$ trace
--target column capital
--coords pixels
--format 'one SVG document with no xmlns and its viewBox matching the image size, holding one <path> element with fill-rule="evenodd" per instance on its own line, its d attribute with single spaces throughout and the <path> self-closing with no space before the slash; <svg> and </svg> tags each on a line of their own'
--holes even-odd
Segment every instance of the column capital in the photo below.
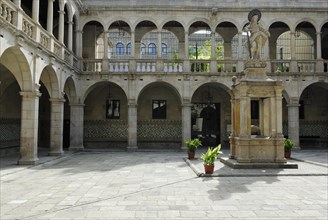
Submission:
<svg viewBox="0 0 328 220">
<path fill-rule="evenodd" d="M 299 107 L 300 106 L 299 101 L 300 100 L 296 97 L 293 97 L 289 99 L 289 104 L 288 102 L 286 106 L 289 107 Z"/>
<path fill-rule="evenodd" d="M 66 100 L 63 98 L 51 98 L 48 100 L 52 103 L 64 103 Z"/>
<path fill-rule="evenodd" d="M 72 21 L 68 21 L 67 24 L 72 25 L 75 23 Z"/>
<path fill-rule="evenodd" d="M 316 35 L 321 35 L 323 33 L 321 32 L 316 32 Z"/>
<path fill-rule="evenodd" d="M 59 14 L 63 14 L 64 16 L 65 12 L 64 10 L 59 10 L 58 12 Z"/>
<path fill-rule="evenodd" d="M 84 107 L 85 105 L 86 104 L 78 103 L 70 103 L 69 106 L 74 107 Z"/>
<path fill-rule="evenodd" d="M 51 2 L 52 3 L 56 0 L 48 0 L 49 4 Z"/>
<path fill-rule="evenodd" d="M 34 98 L 38 97 L 39 98 L 42 94 L 38 91 L 22 91 L 18 93 L 24 98 Z"/>
<path fill-rule="evenodd" d="M 190 108 L 194 105 L 192 103 L 182 103 L 181 106 L 183 108 L 188 107 Z"/>
</svg>

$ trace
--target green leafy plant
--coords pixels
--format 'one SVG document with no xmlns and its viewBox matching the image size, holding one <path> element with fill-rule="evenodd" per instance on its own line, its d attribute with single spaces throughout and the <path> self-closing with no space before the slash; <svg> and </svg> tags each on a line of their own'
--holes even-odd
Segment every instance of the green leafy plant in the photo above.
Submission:
<svg viewBox="0 0 328 220">
<path fill-rule="evenodd" d="M 205 165 L 214 165 L 215 160 L 223 153 L 220 150 L 221 146 L 220 143 L 217 147 L 213 148 L 214 147 L 209 147 L 206 153 L 204 153 L 201 155 L 201 159 L 203 160 Z"/>
<path fill-rule="evenodd" d="M 285 151 L 289 151 L 293 148 L 295 147 L 295 142 L 293 140 L 289 139 L 285 139 L 284 142 L 284 147 Z"/>
<path fill-rule="evenodd" d="M 195 151 L 198 147 L 202 145 L 201 141 L 197 138 L 192 139 L 188 140 L 185 142 L 185 143 L 187 147 L 188 151 Z"/>
</svg>

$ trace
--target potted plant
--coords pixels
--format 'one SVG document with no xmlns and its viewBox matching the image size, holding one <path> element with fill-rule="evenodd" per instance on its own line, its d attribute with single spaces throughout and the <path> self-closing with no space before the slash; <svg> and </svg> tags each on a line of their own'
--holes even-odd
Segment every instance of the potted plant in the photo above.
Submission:
<svg viewBox="0 0 328 220">
<path fill-rule="evenodd" d="M 202 145 L 201 141 L 197 138 L 195 138 L 193 139 L 187 140 L 185 143 L 187 147 L 188 151 L 188 159 L 194 159 L 195 155 L 195 151 L 198 147 Z"/>
<path fill-rule="evenodd" d="M 285 158 L 290 158 L 291 153 L 291 149 L 295 147 L 295 145 L 294 141 L 293 141 L 290 139 L 285 139 L 284 142 L 284 148 L 285 154 Z"/>
<path fill-rule="evenodd" d="M 214 170 L 214 164 L 215 160 L 219 157 L 222 152 L 220 150 L 221 146 L 220 143 L 217 147 L 213 148 L 209 147 L 206 153 L 203 153 L 201 156 L 202 161 L 203 159 L 205 172 L 207 174 L 212 174 Z"/>
</svg>

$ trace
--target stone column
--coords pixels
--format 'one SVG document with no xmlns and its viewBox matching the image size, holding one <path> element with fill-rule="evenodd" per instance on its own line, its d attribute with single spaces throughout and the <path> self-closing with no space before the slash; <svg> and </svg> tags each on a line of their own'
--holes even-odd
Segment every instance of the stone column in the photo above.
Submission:
<svg viewBox="0 0 328 220">
<path fill-rule="evenodd" d="M 186 150 L 187 149 L 184 143 L 186 142 L 184 141 L 191 139 L 191 109 L 192 105 L 189 101 L 189 103 L 186 103 L 182 104 L 182 117 L 181 115 L 182 121 L 182 144 L 181 148 L 182 150 Z"/>
<path fill-rule="evenodd" d="M 132 103 L 134 104 L 128 104 L 128 145 L 127 150 L 130 151 L 134 151 L 138 149 L 137 142 L 137 104 L 136 104 Z"/>
<path fill-rule="evenodd" d="M 135 55 L 135 33 L 133 30 L 131 33 L 131 57 L 133 58 L 137 57 Z"/>
<path fill-rule="evenodd" d="M 108 43 L 108 39 L 109 41 L 108 36 L 109 31 L 108 33 L 108 31 L 104 31 L 103 41 L 104 43 L 104 54 L 103 59 L 108 59 L 108 46 L 109 48 Z"/>
<path fill-rule="evenodd" d="M 162 58 L 162 32 L 160 29 L 158 32 L 158 36 L 157 51 L 157 56 L 158 58 Z"/>
<path fill-rule="evenodd" d="M 323 72 L 324 70 L 324 63 L 322 59 L 321 40 L 321 32 L 317 32 L 316 35 L 317 48 L 316 49 L 317 54 L 316 61 L 317 59 L 316 66 L 316 72 Z"/>
<path fill-rule="evenodd" d="M 39 98 L 42 94 L 38 92 L 23 92 L 25 91 L 19 93 L 22 97 L 21 116 L 21 122 L 20 145 L 20 158 L 18 162 L 19 165 L 32 165 L 36 164 L 38 160 L 37 153 L 38 132 L 39 102 Z"/>
<path fill-rule="evenodd" d="M 21 7 L 21 0 L 14 0 L 14 4 L 19 5 L 17 6 Z"/>
<path fill-rule="evenodd" d="M 57 98 L 55 99 L 50 99 L 51 105 L 51 115 L 50 136 L 50 150 L 49 155 L 52 156 L 58 156 L 63 154 L 64 153 L 63 148 L 63 131 L 64 111 L 64 105 L 65 99 L 61 98 Z"/>
<path fill-rule="evenodd" d="M 35 22 L 39 23 L 39 0 L 33 0 L 32 7 L 32 18 Z"/>
<path fill-rule="evenodd" d="M 69 21 L 68 24 L 68 48 L 71 52 L 72 51 L 73 41 L 73 21 Z"/>
<path fill-rule="evenodd" d="M 242 31 L 238 32 L 238 55 L 237 68 L 237 72 L 241 72 L 243 69 L 244 68 L 243 63 L 243 55 L 242 50 L 243 52 L 242 37 L 242 32 L 240 32 Z"/>
<path fill-rule="evenodd" d="M 248 97 L 241 97 L 240 100 L 240 121 L 240 137 L 249 137 L 250 135 L 249 131 L 250 129 L 250 98 Z"/>
<path fill-rule="evenodd" d="M 70 145 L 69 150 L 72 151 L 81 151 L 84 149 L 83 142 L 83 138 L 84 138 L 83 134 L 84 108 L 84 104 L 70 104 Z"/>
<path fill-rule="evenodd" d="M 53 4 L 54 0 L 48 0 L 47 19 L 47 31 L 52 34 L 53 32 Z"/>
<path fill-rule="evenodd" d="M 217 72 L 217 68 L 216 53 L 216 48 L 215 33 L 213 30 L 211 33 L 211 59 L 210 68 L 210 72 L 214 73 Z"/>
<path fill-rule="evenodd" d="M 295 32 L 292 32 L 290 33 L 291 35 L 290 47 L 291 53 L 291 57 L 290 72 L 298 72 L 296 57 L 296 47 Z"/>
<path fill-rule="evenodd" d="M 318 60 L 322 59 L 321 48 L 321 32 L 317 32 L 316 35 L 316 50 L 317 54 L 316 57 L 317 55 L 316 59 Z"/>
<path fill-rule="evenodd" d="M 185 52 L 184 59 L 184 72 L 190 72 L 190 67 L 189 52 L 189 34 L 187 30 L 185 33 L 185 37 L 184 52 L 185 50 L 184 54 Z"/>
<path fill-rule="evenodd" d="M 83 43 L 82 37 L 83 31 L 79 30 L 77 30 L 76 33 L 76 54 L 78 57 L 82 57 L 82 53 Z"/>
<path fill-rule="evenodd" d="M 288 110 L 288 138 L 294 141 L 295 142 L 296 148 L 300 149 L 299 130 L 299 107 L 300 105 L 297 98 L 292 99 L 291 97 L 289 104 L 287 104 Z"/>
<path fill-rule="evenodd" d="M 60 43 L 64 43 L 64 14 L 65 14 L 64 10 L 60 10 L 59 12 L 58 10 L 59 16 L 59 24 L 58 35 L 58 39 Z"/>
</svg>

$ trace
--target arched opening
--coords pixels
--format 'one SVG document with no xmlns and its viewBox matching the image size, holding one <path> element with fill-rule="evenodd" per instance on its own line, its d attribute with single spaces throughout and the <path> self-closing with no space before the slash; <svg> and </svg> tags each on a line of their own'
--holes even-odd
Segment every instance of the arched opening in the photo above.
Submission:
<svg viewBox="0 0 328 220">
<path fill-rule="evenodd" d="M 91 21 L 84 25 L 83 30 L 83 44 L 82 57 L 85 59 L 102 59 L 104 56 L 104 49 L 103 45 L 104 39 L 103 37 L 101 38 L 98 36 L 103 35 L 104 29 L 102 25 L 99 22 L 95 21 Z"/>
<path fill-rule="evenodd" d="M 299 109 L 300 141 L 301 147 L 310 147 L 321 146 L 328 147 L 328 83 L 314 83 L 305 88 L 301 95 L 299 105 L 300 103 Z"/>
<path fill-rule="evenodd" d="M 215 83 L 208 83 L 199 87 L 194 93 L 192 97 L 191 121 L 192 129 L 191 134 L 192 138 L 199 138 L 202 142 L 203 146 L 207 147 L 208 146 L 212 147 L 220 144 L 223 146 L 227 146 L 229 142 L 228 136 L 231 131 L 231 114 L 230 97 L 227 92 L 225 87 L 219 84 Z"/>
<path fill-rule="evenodd" d="M 108 37 L 107 41 L 108 49 L 107 54 L 108 52 L 108 58 L 123 58 L 131 55 L 131 49 L 128 52 L 127 47 L 129 43 L 130 47 L 131 48 L 131 31 L 129 26 L 126 22 L 119 20 L 111 24 L 108 30 Z M 99 38 L 103 38 L 103 35 L 100 35 Z"/>
<path fill-rule="evenodd" d="M 69 16 L 67 5 L 65 3 L 64 10 L 64 40 L 63 44 L 64 43 L 67 48 L 68 46 L 68 41 L 69 35 L 68 37 L 69 32 L 68 34 L 69 24 L 69 20 L 68 16 Z"/>
<path fill-rule="evenodd" d="M 124 149 L 127 145 L 127 122 L 128 118 L 127 97 L 121 87 L 113 83 L 104 82 L 100 82 L 89 88 L 84 103 L 85 104 L 84 111 L 84 148 L 97 148 L 112 149 L 117 148 Z"/>
<path fill-rule="evenodd" d="M 21 117 L 21 96 L 19 95 L 20 89 L 19 85 L 16 80 L 14 76 L 5 66 L 0 63 L 0 125 L 0 156 L 4 156 L 15 152 L 19 152 L 20 137 Z"/>
<path fill-rule="evenodd" d="M 326 60 L 326 62 L 324 62 L 324 72 L 328 72 L 328 43 L 327 45 L 328 39 L 328 23 L 325 23 L 321 29 L 321 53 L 322 59 Z"/>
<path fill-rule="evenodd" d="M 229 22 L 221 22 L 216 28 L 216 32 L 215 39 L 216 44 L 215 51 L 215 59 L 218 60 L 222 60 L 229 61 L 238 59 L 238 31 L 237 27 L 233 24 Z M 218 62 L 217 66 L 218 72 L 222 72 L 227 71 L 232 72 L 236 72 L 237 67 L 237 63 L 234 61 L 230 63 L 221 61 L 222 62 Z"/>
<path fill-rule="evenodd" d="M 182 131 L 181 122 L 181 102 L 177 91 L 168 84 L 164 83 L 152 83 L 144 88 L 141 92 L 138 99 L 137 126 L 137 140 L 139 149 L 148 148 L 166 149 L 170 148 L 179 149 L 181 146 Z"/>
</svg>

